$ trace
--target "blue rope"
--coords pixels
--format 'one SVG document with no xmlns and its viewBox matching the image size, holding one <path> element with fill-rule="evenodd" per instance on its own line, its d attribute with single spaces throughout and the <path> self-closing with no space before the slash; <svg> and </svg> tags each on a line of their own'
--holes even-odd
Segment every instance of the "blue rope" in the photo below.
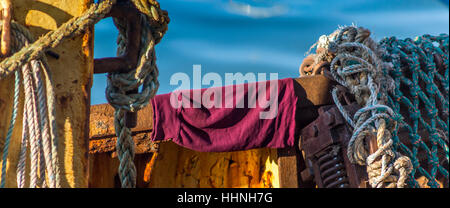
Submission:
<svg viewBox="0 0 450 208">
<path fill-rule="evenodd" d="M 4 188 L 6 183 L 6 173 L 7 159 L 9 151 L 10 139 L 11 141 L 12 134 L 16 121 L 18 109 L 19 100 L 20 76 L 20 70 L 16 70 L 15 73 L 14 95 L 13 105 L 13 109 L 9 127 L 7 133 L 7 135 L 5 141 L 2 159 L 2 166 L 1 181 L 0 188 Z"/>
</svg>

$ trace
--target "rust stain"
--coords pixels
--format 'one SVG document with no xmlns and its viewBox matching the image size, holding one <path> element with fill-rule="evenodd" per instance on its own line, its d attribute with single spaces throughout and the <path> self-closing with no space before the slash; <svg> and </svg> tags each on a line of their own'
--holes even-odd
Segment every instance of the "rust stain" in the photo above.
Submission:
<svg viewBox="0 0 450 208">
<path fill-rule="evenodd" d="M 58 97 L 59 104 L 62 108 L 66 108 L 69 107 L 70 103 L 72 102 L 73 98 L 71 94 L 64 94 L 66 95 L 62 95 Z"/>
<path fill-rule="evenodd" d="M 94 105 L 90 107 L 90 123 L 89 125 L 90 129 L 89 138 L 94 139 L 92 138 L 115 137 L 114 120 L 114 108 L 108 104 L 101 104 L 99 105 Z M 138 117 L 137 126 L 131 130 L 134 132 L 150 132 L 153 128 L 153 112 L 151 104 L 149 104 L 143 109 L 138 112 Z"/>
<path fill-rule="evenodd" d="M 152 157 L 149 163 L 146 164 L 144 172 L 144 176 L 143 181 L 147 183 L 149 183 L 151 178 L 151 174 L 155 164 L 155 162 L 159 154 L 156 152 L 152 154 Z"/>
<path fill-rule="evenodd" d="M 151 141 L 150 136 L 151 132 L 144 132 L 140 133 L 136 133 L 132 136 L 136 146 L 135 149 L 136 154 L 151 153 L 155 152 L 158 150 L 160 142 L 155 142 Z M 92 154 L 101 153 L 112 152 L 112 157 L 116 157 L 115 151 L 116 139 L 118 139 L 114 136 L 115 137 L 95 138 L 91 138 L 89 142 L 89 153 Z"/>
</svg>

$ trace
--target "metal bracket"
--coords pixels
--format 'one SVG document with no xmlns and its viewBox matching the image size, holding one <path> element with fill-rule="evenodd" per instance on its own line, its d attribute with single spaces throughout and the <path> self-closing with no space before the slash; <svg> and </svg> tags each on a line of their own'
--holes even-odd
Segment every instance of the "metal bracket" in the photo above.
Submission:
<svg viewBox="0 0 450 208">
<path fill-rule="evenodd" d="M 129 1 L 118 1 L 112 8 L 109 14 L 104 17 L 108 17 L 123 18 L 127 20 L 127 43 L 128 43 L 126 51 L 123 55 L 118 57 L 100 58 L 94 60 L 94 73 L 97 74 L 102 73 L 117 72 L 121 72 L 125 73 L 131 71 L 137 66 L 140 47 L 141 39 L 141 22 L 140 13 L 138 9 Z M 137 123 L 137 112 L 127 112 L 125 116 L 126 121 L 126 125 L 128 128 L 132 128 L 136 127 Z M 136 89 L 127 93 L 137 93 L 137 89 Z"/>
<path fill-rule="evenodd" d="M 326 61 L 322 61 L 319 63 L 315 65 L 314 64 L 314 55 L 310 55 L 306 57 L 301 64 L 300 69 L 299 67 L 300 76 L 310 76 L 314 75 L 325 74 L 325 71 L 329 71 L 330 63 Z"/>
</svg>

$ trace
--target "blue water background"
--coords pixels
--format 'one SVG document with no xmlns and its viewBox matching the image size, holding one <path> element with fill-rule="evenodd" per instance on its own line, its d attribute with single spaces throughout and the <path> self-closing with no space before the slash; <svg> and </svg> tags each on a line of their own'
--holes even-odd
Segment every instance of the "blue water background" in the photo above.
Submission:
<svg viewBox="0 0 450 208">
<path fill-rule="evenodd" d="M 449 15 L 448 0 L 308 0 L 171 0 L 160 0 L 161 7 L 169 12 L 171 20 L 168 31 L 162 41 L 156 47 L 160 86 L 157 94 L 172 92 L 176 87 L 169 84 L 170 77 L 177 72 L 184 72 L 192 76 L 192 64 L 202 64 L 202 73 L 215 72 L 224 77 L 224 73 L 278 73 L 278 78 L 299 77 L 298 68 L 306 52 L 312 44 L 316 42 L 321 35 L 331 33 L 340 25 L 349 25 L 354 24 L 368 28 L 372 31 L 372 35 L 377 41 L 387 36 L 396 36 L 400 38 L 413 37 L 424 34 L 436 35 L 442 33 L 449 33 Z M 110 17 L 98 23 L 95 28 L 95 47 L 94 54 L 95 58 L 116 56 L 116 44 L 117 32 Z M 92 89 L 91 104 L 107 103 L 104 95 L 106 84 L 106 74 L 95 75 Z"/>
</svg>

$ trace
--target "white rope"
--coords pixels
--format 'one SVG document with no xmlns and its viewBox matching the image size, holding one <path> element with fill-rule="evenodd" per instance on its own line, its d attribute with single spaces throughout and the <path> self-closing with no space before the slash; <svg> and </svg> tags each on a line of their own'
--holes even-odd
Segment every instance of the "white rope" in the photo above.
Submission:
<svg viewBox="0 0 450 208">
<path fill-rule="evenodd" d="M 24 96 L 24 105 L 22 137 L 17 168 L 17 186 L 24 189 L 26 182 L 26 168 L 28 148 L 30 156 L 30 169 L 29 176 L 30 178 L 29 187 L 33 188 L 40 187 L 47 187 L 51 188 L 60 187 L 60 181 L 58 163 L 57 148 L 58 142 L 57 142 L 54 93 L 52 86 L 51 76 L 44 56 L 21 65 L 21 75 L 22 73 Z M 34 41 L 30 34 L 25 28 L 12 21 L 12 37 L 14 38 L 12 51 L 15 52 L 28 45 Z M 4 185 L 4 179 L 2 176 L 2 182 Z"/>
</svg>

